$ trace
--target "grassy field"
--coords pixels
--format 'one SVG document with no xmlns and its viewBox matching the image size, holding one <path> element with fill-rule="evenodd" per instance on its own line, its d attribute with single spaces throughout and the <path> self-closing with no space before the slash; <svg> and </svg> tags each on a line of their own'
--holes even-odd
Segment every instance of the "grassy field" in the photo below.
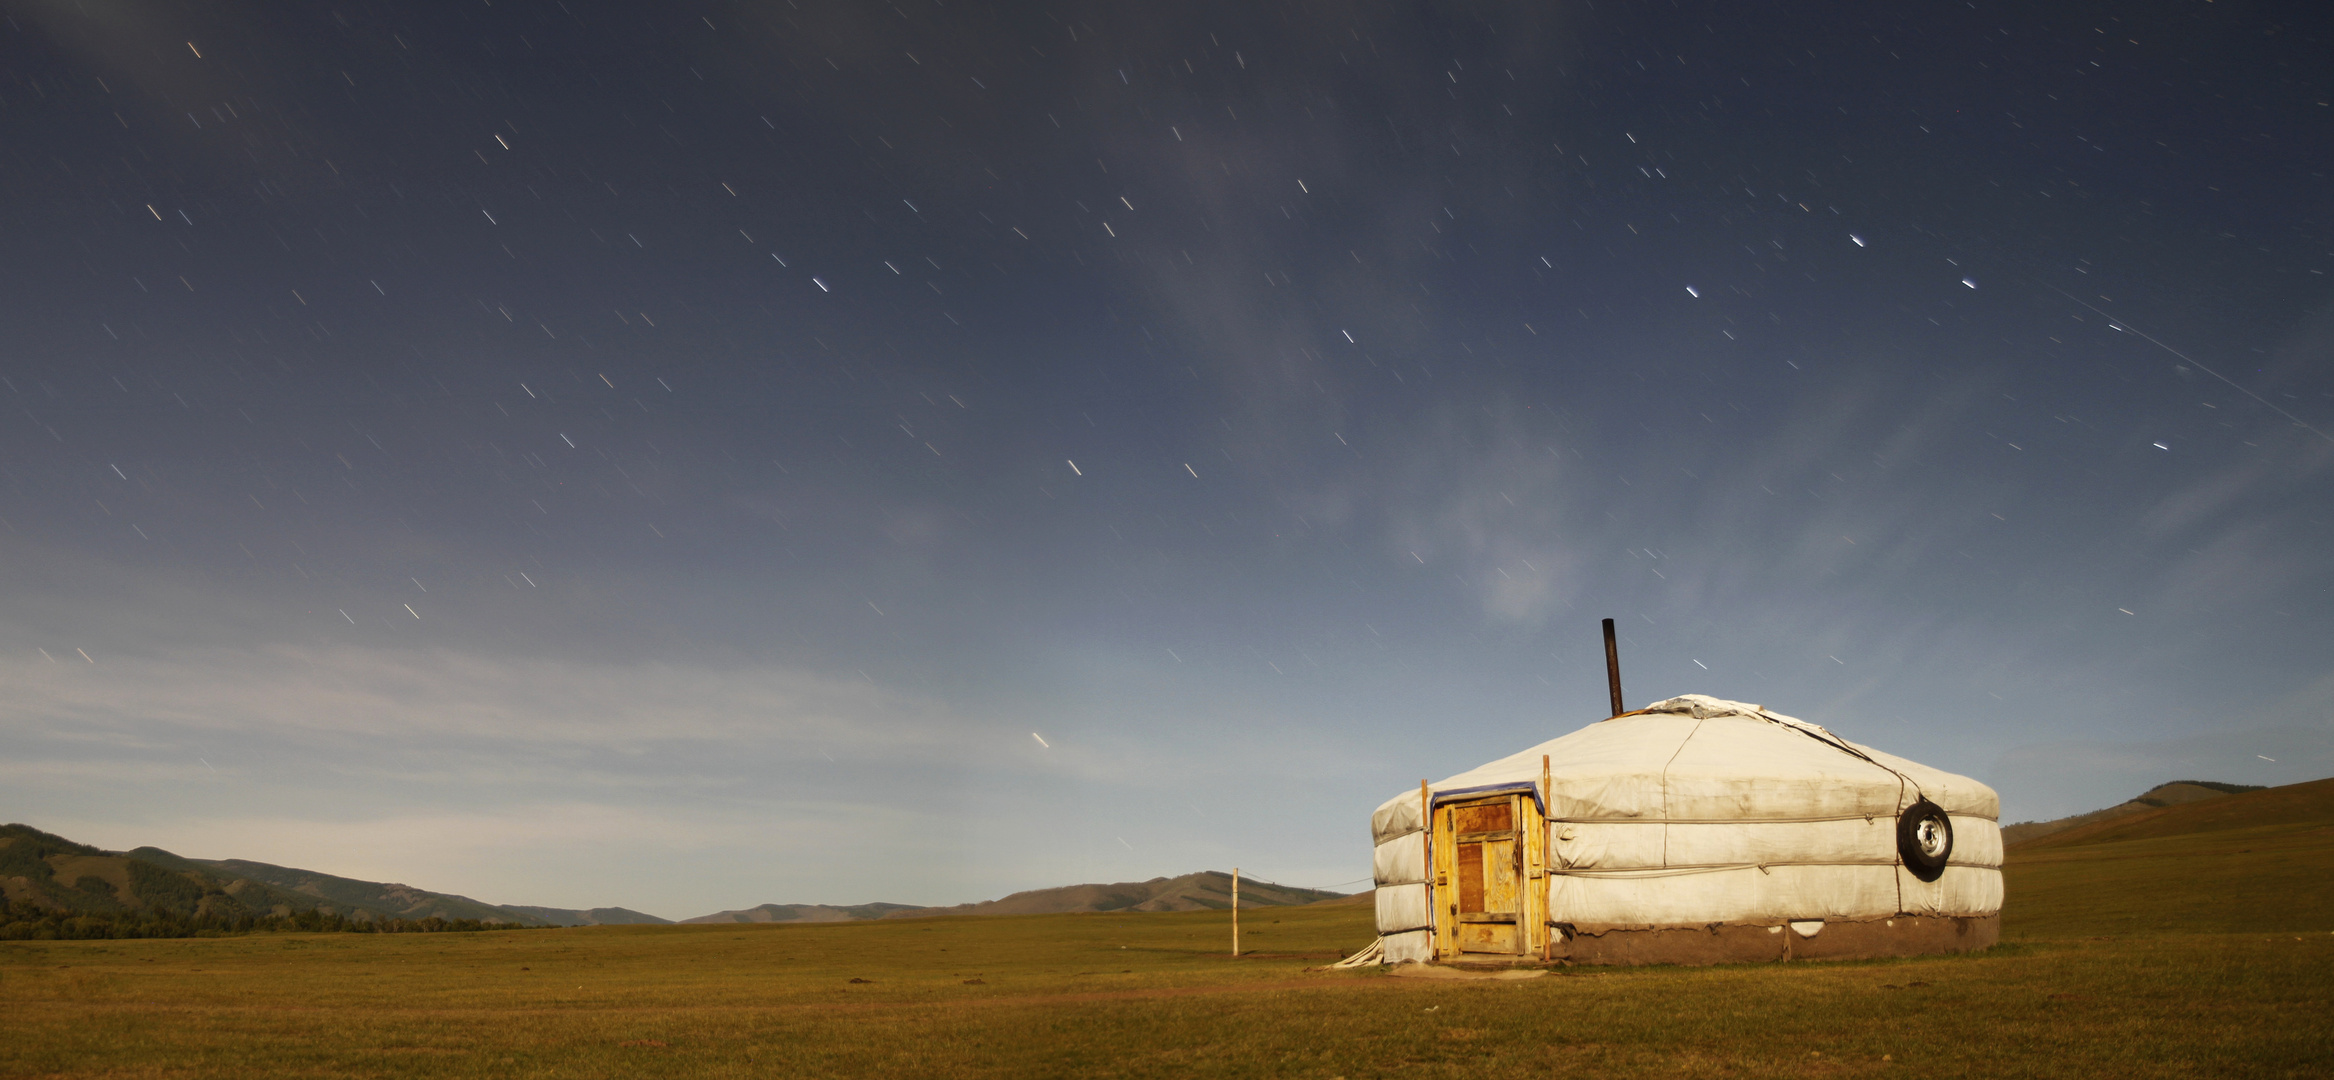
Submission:
<svg viewBox="0 0 2334 1080">
<path fill-rule="evenodd" d="M 1220 913 L 949 918 L 854 924 L 622 927 L 442 935 L 259 935 L 235 939 L 0 943 L 0 1076 L 297 1076 L 594 1077 L 739 1076 L 1505 1077 L 1510 1076 L 2325 1077 L 2334 1071 L 2334 814 L 2285 810 L 2274 825 L 2239 816 L 2202 831 L 2173 824 L 2013 853 L 2003 945 L 1983 954 L 1896 961 L 1699 968 L 1577 969 L 1526 982 L 1452 982 L 1306 970 L 1370 940 L 1369 909 L 1353 904 L 1253 911 L 1242 921 L 1251 957 L 1227 957 L 1228 919 Z"/>
</svg>

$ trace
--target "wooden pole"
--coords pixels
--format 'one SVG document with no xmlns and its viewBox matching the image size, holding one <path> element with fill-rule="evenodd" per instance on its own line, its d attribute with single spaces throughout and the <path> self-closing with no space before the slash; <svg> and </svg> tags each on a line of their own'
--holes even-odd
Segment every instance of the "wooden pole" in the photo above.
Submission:
<svg viewBox="0 0 2334 1080">
<path fill-rule="evenodd" d="M 1541 952 L 1543 961 L 1553 960 L 1553 937 L 1547 904 L 1552 890 L 1552 873 L 1556 863 L 1554 848 L 1555 836 L 1551 820 L 1553 816 L 1550 755 L 1543 755 L 1541 785 L 1540 856 L 1541 879 L 1536 889 L 1538 933 L 1542 939 Z"/>
<path fill-rule="evenodd" d="M 1435 853 L 1432 845 L 1433 827 L 1430 783 L 1422 777 L 1421 784 L 1420 822 L 1422 841 L 1422 875 L 1424 879 L 1430 925 L 1430 938 L 1434 943 L 1430 948 L 1430 956 L 1439 956 L 1443 920 L 1436 915 L 1439 899 L 1436 894 Z"/>
<path fill-rule="evenodd" d="M 1232 909 L 1232 956 L 1237 957 L 1241 953 L 1239 938 L 1239 868 L 1235 867 L 1232 876 L 1231 897 Z"/>
</svg>

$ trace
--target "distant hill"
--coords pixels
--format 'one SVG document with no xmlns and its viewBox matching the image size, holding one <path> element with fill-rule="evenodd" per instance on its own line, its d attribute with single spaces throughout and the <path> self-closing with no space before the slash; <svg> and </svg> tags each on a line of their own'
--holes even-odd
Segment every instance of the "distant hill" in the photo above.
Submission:
<svg viewBox="0 0 2334 1080">
<path fill-rule="evenodd" d="M 2205 781 L 2181 780 L 2161 784 L 2127 802 L 2103 809 L 2050 821 L 2017 823 L 2001 829 L 2005 845 L 2017 845 L 2067 830 L 2176 805 L 2218 798 L 2228 795 L 2261 790 L 2259 786 Z"/>
<path fill-rule="evenodd" d="M 2214 799 L 2192 801 L 2094 821 L 2019 843 L 2022 852 L 2272 827 L 2334 825 L 2334 777 L 2310 782 L 2266 788 L 2253 788 Z"/>
<path fill-rule="evenodd" d="M 587 909 L 565 909 L 520 905 L 498 905 L 501 910 L 533 917 L 555 925 L 567 926 L 616 925 L 670 925 L 672 920 L 618 907 L 610 907 Z"/>
<path fill-rule="evenodd" d="M 2334 922 L 2334 778 L 2203 799 L 2095 821 L 2026 841 L 2005 851 L 2004 940 L 2038 937 L 2089 938 L 2115 934 L 2305 932 L 2322 935 Z"/>
<path fill-rule="evenodd" d="M 0 825 L 0 894 L 12 908 L 120 917 L 240 918 L 290 914 L 317 909 L 323 901 L 260 881 L 215 873 L 200 867 L 170 864 L 112 853 L 20 824 Z"/>
<path fill-rule="evenodd" d="M 923 907 L 886 903 L 847 906 L 766 904 L 758 907 L 685 919 L 683 923 L 823 922 L 950 915 L 1002 915 L 1129 911 L 1145 912 L 1223 910 L 1231 907 L 1231 875 L 1212 871 L 1139 882 L 1076 885 L 1019 892 L 997 900 L 940 907 Z M 1288 906 L 1354 899 L 1342 893 L 1296 888 L 1244 879 L 1240 885 L 1240 903 L 1243 908 Z"/>
<path fill-rule="evenodd" d="M 566 909 L 521 905 L 500 905 L 396 883 L 373 882 L 254 861 L 193 859 L 151 846 L 113 853 L 18 824 L 0 826 L 0 896 L 13 906 L 51 912 L 115 916 L 262 917 L 313 913 L 365 920 L 440 918 L 522 926 L 663 925 L 671 920 L 623 908 Z M 1076 885 L 1020 892 L 995 900 L 936 908 L 883 902 L 854 905 L 768 904 L 682 920 L 694 924 L 858 921 L 919 916 L 1224 910 L 1231 906 L 1231 874 L 1209 871 L 1137 882 Z M 1366 903 L 1368 898 L 1244 879 L 1240 884 L 1240 906 L 1258 908 L 1331 902 Z"/>
<path fill-rule="evenodd" d="M 569 925 L 517 909 L 490 904 L 459 895 L 438 893 L 401 884 L 369 882 L 318 872 L 244 860 L 192 860 L 155 847 L 140 847 L 126 853 L 126 857 L 178 870 L 203 872 L 228 880 L 241 879 L 265 884 L 306 901 L 298 910 L 317 907 L 353 917 L 418 919 L 432 917 L 534 925 Z"/>
<path fill-rule="evenodd" d="M 724 911 L 683 920 L 684 924 L 859 921 L 882 918 L 898 912 L 920 912 L 926 910 L 909 905 L 880 903 L 845 906 L 766 904 L 747 909 Z"/>
<path fill-rule="evenodd" d="M 113 853 L 20 824 L 0 825 L 0 895 L 13 907 L 39 911 L 139 918 L 162 915 L 190 918 L 261 918 L 312 912 L 370 921 L 440 919 L 528 926 L 565 926 L 669 923 L 666 919 L 622 908 L 567 909 L 495 904 L 395 883 L 372 882 L 253 861 L 191 859 L 153 846 Z"/>
<path fill-rule="evenodd" d="M 1231 908 L 1231 874 L 1208 871 L 1167 878 L 1155 878 L 1145 882 L 1075 885 L 1014 893 L 998 900 L 893 913 L 890 917 L 954 914 L 992 915 L 1124 911 L 1147 912 L 1221 910 Z M 1241 907 L 1295 906 L 1345 898 L 1343 893 L 1295 888 L 1243 878 L 1239 886 Z"/>
</svg>

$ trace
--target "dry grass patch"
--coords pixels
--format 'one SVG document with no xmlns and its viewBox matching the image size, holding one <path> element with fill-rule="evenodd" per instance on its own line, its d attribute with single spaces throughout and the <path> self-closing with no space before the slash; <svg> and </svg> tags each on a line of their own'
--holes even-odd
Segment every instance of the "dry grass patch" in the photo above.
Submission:
<svg viewBox="0 0 2334 1080">
<path fill-rule="evenodd" d="M 1301 959 L 1230 959 L 1214 948 L 1229 937 L 1223 915 L 1056 916 L 800 926 L 626 927 L 474 935 L 265 937 L 182 941 L 13 943 L 0 951 L 0 1073 L 11 1076 L 714 1077 L 751 1075 L 997 1077 L 1987 1076 L 2306 1076 L 2334 1057 L 2327 1021 L 2334 935 L 2190 934 L 2094 941 L 2024 940 L 1981 955 L 1865 963 L 1574 971 L 1522 982 L 1450 982 L 1304 970 L 1368 936 L 1367 911 L 1285 911 L 1263 929 Z"/>
</svg>

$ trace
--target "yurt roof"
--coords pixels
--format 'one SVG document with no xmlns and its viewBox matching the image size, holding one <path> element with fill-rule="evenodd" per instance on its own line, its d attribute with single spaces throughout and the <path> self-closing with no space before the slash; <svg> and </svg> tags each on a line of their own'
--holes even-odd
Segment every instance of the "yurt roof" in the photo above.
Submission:
<svg viewBox="0 0 2334 1080">
<path fill-rule="evenodd" d="M 1923 796 L 1953 815 L 1998 818 L 1998 796 L 1982 783 L 1845 740 L 1822 727 L 1749 704 L 1692 693 L 1603 721 L 1431 784 L 1437 803 L 1468 795 L 1514 791 L 1537 796 L 1544 755 L 1549 761 L 1549 816 L 1559 820 L 1694 823 L 1833 820 L 1859 816 L 1892 816 Z M 1418 793 L 1410 790 L 1383 803 L 1373 815 L 1373 833 L 1378 843 L 1419 829 Z"/>
</svg>

